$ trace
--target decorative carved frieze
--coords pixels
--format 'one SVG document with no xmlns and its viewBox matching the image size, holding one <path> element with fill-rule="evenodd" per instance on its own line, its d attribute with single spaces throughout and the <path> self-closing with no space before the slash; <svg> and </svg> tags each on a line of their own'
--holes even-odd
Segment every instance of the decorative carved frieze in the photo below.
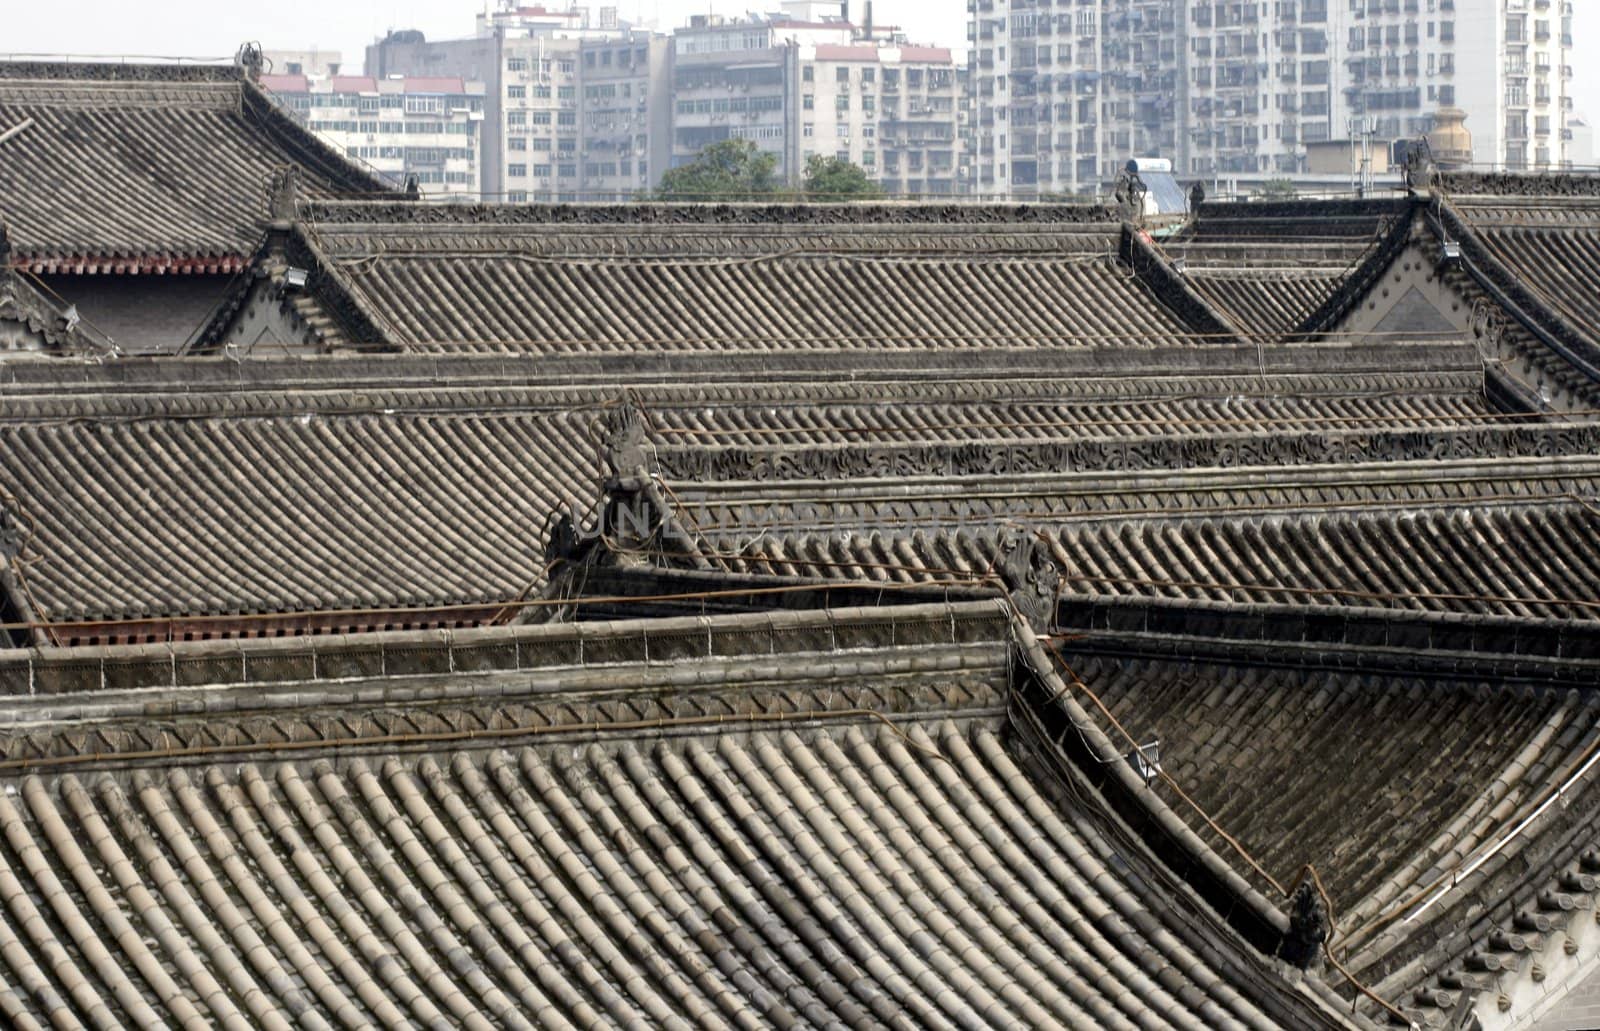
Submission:
<svg viewBox="0 0 1600 1031">
<path fill-rule="evenodd" d="M 982 477 L 1082 471 L 1166 470 L 1590 454 L 1600 447 L 1600 425 L 1573 424 L 1562 426 L 1485 426 L 1477 428 L 1148 437 L 1017 443 L 1006 441 L 904 446 L 838 446 L 764 450 L 741 447 L 660 448 L 650 451 L 651 468 L 668 480 L 686 482 L 773 481 L 905 477 Z"/>
</svg>

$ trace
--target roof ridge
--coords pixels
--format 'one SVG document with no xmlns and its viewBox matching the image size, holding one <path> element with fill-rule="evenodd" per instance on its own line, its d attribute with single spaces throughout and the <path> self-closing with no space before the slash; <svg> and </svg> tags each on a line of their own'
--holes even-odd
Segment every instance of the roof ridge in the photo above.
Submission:
<svg viewBox="0 0 1600 1031">
<path fill-rule="evenodd" d="M 79 81 L 107 84 L 165 83 L 174 84 L 197 83 L 241 83 L 247 81 L 244 70 L 230 60 L 227 64 L 121 61 L 0 61 L 0 80 L 33 80 L 55 82 Z"/>
</svg>

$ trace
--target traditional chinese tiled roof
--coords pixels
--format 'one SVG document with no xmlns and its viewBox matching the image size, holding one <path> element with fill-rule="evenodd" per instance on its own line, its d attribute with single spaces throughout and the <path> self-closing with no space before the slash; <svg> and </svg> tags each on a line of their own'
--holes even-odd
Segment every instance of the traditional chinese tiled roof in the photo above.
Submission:
<svg viewBox="0 0 1600 1031">
<path fill-rule="evenodd" d="M 302 222 L 275 261 L 313 270 L 309 291 L 288 300 L 319 346 L 516 354 L 634 350 L 778 350 L 814 347 L 935 348 L 1011 345 L 1086 346 L 1117 340 L 1143 346 L 1184 343 L 1218 335 L 1222 328 L 1182 289 L 1134 276 L 1122 255 L 1127 232 L 1102 209 L 1076 207 L 655 205 L 611 206 L 495 206 L 315 203 L 302 207 Z M 226 335 L 226 318 L 205 335 L 205 347 Z"/>
<path fill-rule="evenodd" d="M 58 298 L 49 296 L 41 286 L 17 269 L 0 268 L 0 342 L 0 350 L 38 350 L 60 355 L 102 356 L 112 352 L 113 348 L 109 340 L 86 324 Z"/>
<path fill-rule="evenodd" d="M 608 424 L 627 394 L 644 413 L 646 444 L 657 468 L 680 479 L 684 462 L 707 458 L 702 470 L 721 470 L 724 455 L 753 456 L 780 477 L 808 467 L 842 479 L 910 461 L 956 463 L 958 469 L 1112 467 L 1144 452 L 1157 467 L 1202 467 L 1241 459 L 1240 440 L 1304 436 L 1409 441 L 1415 428 L 1478 427 L 1488 434 L 1529 434 L 1483 410 L 1480 375 L 1460 348 L 1425 345 L 1352 361 L 1342 348 L 1283 353 L 1263 380 L 1254 348 L 1146 351 L 1144 375 L 1112 374 L 1125 357 L 1092 349 L 962 350 L 939 362 L 897 352 L 811 350 L 771 356 L 548 357 L 536 370 L 490 358 L 340 359 L 247 364 L 177 360 L 64 371 L 37 364 L 12 369 L 0 475 L 10 519 L 27 533 L 12 564 L 20 608 L 55 626 L 48 641 L 165 637 L 176 619 L 179 635 L 479 622 L 545 584 L 547 535 L 557 517 L 588 512 L 613 468 Z M 1179 430 L 1224 442 L 1175 449 L 1163 441 Z M 1289 449 L 1279 462 L 1315 461 L 1316 448 Z"/>
<path fill-rule="evenodd" d="M 1015 473 L 1004 478 L 885 476 L 830 485 L 814 481 L 671 483 L 667 515 L 682 529 L 670 545 L 650 544 L 640 550 L 665 564 L 771 576 L 887 582 L 970 582 L 994 571 L 1009 527 L 1023 525 L 1046 539 L 1067 595 L 1145 597 L 1498 615 L 1590 621 L 1600 616 L 1590 589 L 1600 576 L 1593 559 L 1600 541 L 1600 485 L 1592 457 L 1397 463 L 1386 469 L 1362 464 L 1177 472 Z M 1594 427 L 1584 426 L 1572 444 L 1582 456 L 1595 451 Z"/>
<path fill-rule="evenodd" d="M 1392 243 L 1404 241 L 1410 232 L 1410 211 L 1405 200 L 1337 203 L 1305 202 L 1206 204 L 1184 228 L 1160 245 L 1168 260 L 1184 263 L 1183 273 L 1199 296 L 1222 312 L 1228 323 L 1246 337 L 1275 339 L 1308 334 L 1327 327 L 1326 305 L 1353 280 L 1360 279 L 1363 265 L 1376 256 L 1389 255 Z"/>
<path fill-rule="evenodd" d="M 1597 282 L 1595 264 L 1600 252 L 1600 199 L 1557 196 L 1451 197 L 1437 208 L 1435 223 L 1446 237 L 1458 242 L 1463 252 L 1454 276 L 1466 294 L 1494 303 L 1508 315 L 1508 343 L 1531 357 L 1541 374 L 1566 382 L 1578 396 L 1594 398 L 1600 391 L 1600 333 L 1595 329 L 1600 307 L 1594 300 Z"/>
<path fill-rule="evenodd" d="M 988 1026 L 1363 1027 L 1323 986 L 1258 952 L 1123 826 L 1053 746 L 1015 733 L 1006 712 L 1015 628 L 997 603 L 526 629 L 482 637 L 477 647 L 518 644 L 521 675 L 461 672 L 412 680 L 414 706 L 392 696 L 352 719 L 349 680 L 230 687 L 236 670 L 207 690 L 207 731 L 180 716 L 165 741 L 194 740 L 176 765 L 116 743 L 149 722 L 131 695 L 62 696 L 12 705 L 14 720 L 87 701 L 94 744 L 74 762 L 39 759 L 0 770 L 0 980 L 6 1016 L 21 1027 L 73 1017 L 132 1023 L 520 1027 L 631 1023 L 665 1026 Z M 276 722 L 321 724 L 324 737 L 266 751 L 249 740 Z M 179 711 L 194 690 L 167 692 Z M 413 729 L 379 737 L 395 720 Z"/>
<path fill-rule="evenodd" d="M 401 609 L 440 609 L 419 619 L 448 622 L 483 618 L 482 606 L 513 601 L 542 582 L 544 530 L 554 514 L 588 500 L 597 479 L 583 421 L 564 412 L 487 415 L 324 415 L 309 411 L 270 418 L 187 419 L 18 426 L 2 429 L 7 503 L 26 520 L 30 535 L 15 563 L 37 617 L 53 622 L 137 621 L 176 616 L 221 617 L 268 613 L 292 614 L 312 626 L 325 611 L 375 613 L 322 618 L 323 626 L 406 625 L 414 620 Z M 86 628 L 62 628 L 66 638 L 97 636 Z M 204 623 L 183 632 L 210 632 Z"/>
<path fill-rule="evenodd" d="M 1151 612 L 1145 633 L 1125 614 L 1086 622 L 1070 616 L 1058 658 L 1088 717 L 1119 738 L 1149 743 L 1165 774 L 1156 790 L 1199 835 L 1237 858 L 1240 871 L 1271 893 L 1313 865 L 1334 909 L 1333 949 L 1353 972 L 1426 1026 L 1459 1027 L 1474 1008 L 1486 1024 L 1528 1019 L 1562 990 L 1540 987 L 1585 969 L 1582 948 L 1600 884 L 1594 780 L 1597 651 L 1592 631 L 1568 632 L 1547 657 L 1536 657 L 1533 636 L 1556 629 L 1528 619 L 1467 630 L 1472 620 L 1418 618 L 1414 627 L 1374 620 L 1341 636 L 1312 609 L 1247 630 L 1249 605 L 1200 613 L 1189 624 Z M 1430 647 L 1420 629 L 1431 620 L 1438 635 Z"/>
<path fill-rule="evenodd" d="M 9 226 L 14 262 L 39 272 L 233 272 L 243 268 L 264 235 L 272 175 L 288 165 L 299 166 L 304 191 L 315 196 L 385 192 L 391 187 L 353 165 L 287 117 L 238 68 L 214 66 L 0 62 L 0 128 L 26 127 L 5 142 L 0 167 L 0 215 Z"/>
</svg>

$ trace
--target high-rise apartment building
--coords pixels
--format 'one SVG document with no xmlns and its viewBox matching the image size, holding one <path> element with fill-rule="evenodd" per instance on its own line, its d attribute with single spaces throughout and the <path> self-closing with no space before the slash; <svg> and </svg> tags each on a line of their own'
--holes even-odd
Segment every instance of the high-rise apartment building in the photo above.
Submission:
<svg viewBox="0 0 1600 1031">
<path fill-rule="evenodd" d="M 891 195 L 951 194 L 957 191 L 960 148 L 958 133 L 960 98 L 956 67 L 949 49 L 909 45 L 897 32 L 850 24 L 837 4 L 789 0 L 779 13 L 729 20 L 716 16 L 698 16 L 672 36 L 672 164 L 691 162 L 703 146 L 729 138 L 746 138 L 776 157 L 778 175 L 796 181 L 810 156 L 838 157 L 860 165 Z"/>
<path fill-rule="evenodd" d="M 559 12 L 537 7 L 506 6 L 479 16 L 474 38 L 429 42 L 416 32 L 395 33 L 367 50 L 367 68 L 385 74 L 435 75 L 449 73 L 481 77 L 486 85 L 482 188 L 483 199 L 565 201 L 626 199 L 651 185 L 666 161 L 668 115 L 664 104 L 651 102 L 651 96 L 667 88 L 667 40 L 617 21 L 615 8 L 601 8 L 595 21 L 583 7 Z"/>
<path fill-rule="evenodd" d="M 1549 168 L 1564 165 L 1571 57 L 1571 0 L 1261 0 L 1257 2 L 1196 2 L 1192 0 L 1091 0 L 1068 6 L 1044 0 L 969 0 L 976 189 L 1026 195 L 1102 190 L 1129 157 L 1169 157 L 1181 176 L 1247 182 L 1308 175 L 1310 149 L 1344 140 L 1361 142 L 1347 151 L 1384 155 L 1386 143 L 1427 132 L 1440 108 L 1464 108 L 1476 165 L 1516 169 Z"/>
<path fill-rule="evenodd" d="M 352 160 L 365 165 L 399 185 L 413 176 L 424 194 L 477 199 L 480 189 L 480 133 L 484 117 L 485 86 L 480 82 L 467 82 L 458 77 L 387 77 L 292 74 L 262 74 L 259 84 L 300 123 L 318 134 Z"/>
</svg>

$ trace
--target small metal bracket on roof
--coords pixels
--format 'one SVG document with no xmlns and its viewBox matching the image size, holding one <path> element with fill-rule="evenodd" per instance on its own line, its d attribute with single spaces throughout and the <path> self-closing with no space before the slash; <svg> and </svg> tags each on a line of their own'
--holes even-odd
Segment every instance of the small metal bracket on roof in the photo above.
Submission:
<svg viewBox="0 0 1600 1031">
<path fill-rule="evenodd" d="M 1162 771 L 1160 760 L 1161 746 L 1159 740 L 1153 740 L 1129 751 L 1124 757 L 1148 787 Z"/>
<path fill-rule="evenodd" d="M 303 268 L 291 266 L 284 271 L 283 281 L 286 288 L 298 290 L 306 286 L 309 274 L 307 270 Z"/>
<path fill-rule="evenodd" d="M 1462 255 L 1461 246 L 1459 242 L 1445 238 L 1442 244 L 1443 260 L 1447 262 L 1455 262 L 1460 260 Z"/>
<path fill-rule="evenodd" d="M 1172 267 L 1177 274 L 1181 275 L 1186 272 L 1187 265 L 1185 257 L 1178 257 L 1173 260 Z"/>
</svg>

